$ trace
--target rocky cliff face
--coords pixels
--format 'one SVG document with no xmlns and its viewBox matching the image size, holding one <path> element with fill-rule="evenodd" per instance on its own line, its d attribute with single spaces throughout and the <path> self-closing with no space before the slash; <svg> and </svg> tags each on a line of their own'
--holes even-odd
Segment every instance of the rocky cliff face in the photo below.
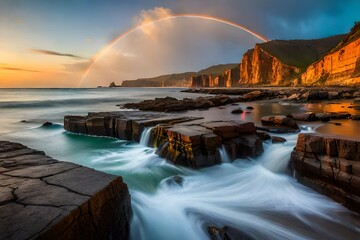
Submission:
<svg viewBox="0 0 360 240">
<path fill-rule="evenodd" d="M 307 68 L 306 72 L 301 75 L 301 84 L 308 85 L 314 84 L 319 85 L 347 85 L 360 84 L 360 38 L 342 47 L 336 51 L 332 51 L 328 54 L 318 61 L 312 64 Z"/>
<path fill-rule="evenodd" d="M 240 64 L 240 75 L 239 84 L 243 84 L 247 85 L 252 84 L 265 84 L 278 85 L 283 84 L 287 80 L 291 79 L 300 72 L 300 68 L 299 68 L 285 64 L 277 58 L 264 50 L 259 46 L 261 45 L 256 45 L 255 49 L 251 50 L 244 54 L 243 58 Z"/>
</svg>

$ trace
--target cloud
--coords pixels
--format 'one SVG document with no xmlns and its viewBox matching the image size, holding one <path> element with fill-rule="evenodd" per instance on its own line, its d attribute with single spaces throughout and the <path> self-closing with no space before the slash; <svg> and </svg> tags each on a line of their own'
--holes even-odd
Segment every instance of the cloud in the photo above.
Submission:
<svg viewBox="0 0 360 240">
<path fill-rule="evenodd" d="M 55 52 L 55 51 L 46 50 L 38 49 L 31 49 L 32 52 L 39 54 L 49 55 L 56 56 L 60 56 L 69 57 L 77 59 L 86 59 L 86 58 L 79 56 L 71 54 Z"/>
<path fill-rule="evenodd" d="M 155 7 L 155 8 L 147 10 L 142 10 L 138 16 L 134 17 L 136 25 L 144 25 L 146 26 L 141 29 L 143 33 L 149 37 L 152 36 L 156 36 L 156 32 L 158 29 L 156 24 L 148 24 L 150 23 L 160 19 L 162 19 L 170 16 L 174 14 L 172 12 L 170 9 L 162 7 Z M 167 24 L 171 24 L 171 21 L 167 21 Z"/>
<path fill-rule="evenodd" d="M 15 71 L 23 71 L 27 72 L 40 73 L 44 73 L 41 71 L 33 70 L 20 68 L 10 67 L 0 67 L 0 69 L 4 70 Z M 7 65 L 5 64 L 0 64 L 1 65 Z"/>
</svg>

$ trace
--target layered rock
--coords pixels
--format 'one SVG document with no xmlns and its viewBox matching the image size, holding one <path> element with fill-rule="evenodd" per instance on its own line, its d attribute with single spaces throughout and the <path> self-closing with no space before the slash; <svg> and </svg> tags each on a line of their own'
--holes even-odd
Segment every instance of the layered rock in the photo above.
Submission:
<svg viewBox="0 0 360 240">
<path fill-rule="evenodd" d="M 263 152 L 263 147 L 254 124 L 250 122 L 232 121 L 217 121 L 207 122 L 199 118 L 184 117 L 176 115 L 147 113 L 139 112 L 107 112 L 103 113 L 91 113 L 87 116 L 64 116 L 64 126 L 65 130 L 75 133 L 114 137 L 121 139 L 139 142 L 143 131 L 150 130 L 148 146 L 157 148 L 157 154 L 172 163 L 189 167 L 197 168 L 214 165 L 221 162 L 219 150 L 223 144 L 231 160 L 241 157 L 258 156 Z"/>
<path fill-rule="evenodd" d="M 329 51 L 339 43 L 344 36 L 343 35 L 339 35 L 327 38 L 314 40 L 275 40 L 260 44 L 257 44 L 254 49 L 252 49 L 245 53 L 240 64 L 240 72 L 239 85 L 251 85 L 255 84 L 266 85 L 288 85 L 293 84 L 294 80 L 298 78 L 299 74 L 305 71 L 308 66 L 322 57 L 325 53 Z"/>
<path fill-rule="evenodd" d="M 297 180 L 307 186 L 334 199 L 349 208 L 360 213 L 360 141 L 353 140 L 337 137 L 328 137 L 315 134 L 299 134 L 297 144 L 291 156 L 291 162 Z"/>
<path fill-rule="evenodd" d="M 240 75 L 240 69 L 238 64 L 236 67 L 232 68 L 226 70 L 220 74 L 210 74 L 193 76 L 191 83 L 192 81 L 191 87 L 227 87 L 227 88 L 235 86 L 238 84 L 238 80 Z"/>
<path fill-rule="evenodd" d="M 291 79 L 300 72 L 299 68 L 285 64 L 278 59 L 261 48 L 260 45 L 256 45 L 254 49 L 249 51 L 245 53 L 240 64 L 240 72 L 239 85 L 250 85 L 254 84 L 269 85 L 281 85 L 287 80 Z"/>
<path fill-rule="evenodd" d="M 17 143 L 0 141 L 0 239 L 128 239 L 131 213 L 130 197 L 127 186 L 120 177 L 100 172 L 78 165 L 66 162 L 60 162 L 47 156 L 43 152 L 34 150 Z"/>
<path fill-rule="evenodd" d="M 327 54 L 322 58 L 318 61 L 310 65 L 306 70 L 301 76 L 301 83 L 304 85 L 316 84 L 321 85 L 349 85 L 360 84 L 360 40 L 359 36 L 358 36 L 353 40 L 348 42 L 345 40 L 336 48 L 332 51 Z M 353 35 L 354 35 L 360 35 L 360 30 L 350 33 L 349 39 Z"/>
<path fill-rule="evenodd" d="M 215 85 L 213 79 L 211 75 L 200 75 L 196 76 L 193 76 L 191 80 L 191 87 L 214 87 Z"/>
</svg>

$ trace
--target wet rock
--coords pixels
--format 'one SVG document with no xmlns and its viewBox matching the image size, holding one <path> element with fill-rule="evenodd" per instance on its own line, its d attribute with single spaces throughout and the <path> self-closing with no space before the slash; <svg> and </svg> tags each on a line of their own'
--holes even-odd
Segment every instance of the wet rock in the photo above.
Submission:
<svg viewBox="0 0 360 240">
<path fill-rule="evenodd" d="M 329 115 L 331 119 L 347 119 L 351 117 L 351 114 L 347 112 L 331 112 L 327 114 Z"/>
<path fill-rule="evenodd" d="M 316 116 L 316 114 L 314 113 L 294 113 L 296 114 L 291 114 L 290 117 L 295 120 L 302 121 L 316 121 L 320 119 Z"/>
<path fill-rule="evenodd" d="M 283 143 L 288 141 L 285 139 L 286 138 L 276 136 L 271 136 L 272 143 Z"/>
<path fill-rule="evenodd" d="M 307 98 L 308 101 L 317 100 L 327 100 L 329 97 L 329 93 L 327 91 L 315 90 L 311 90 L 308 95 Z"/>
<path fill-rule="evenodd" d="M 231 160 L 234 160 L 238 158 L 251 157 L 255 157 L 261 155 L 263 152 L 263 146 L 260 139 L 257 135 L 253 134 L 255 135 L 249 135 L 243 136 L 226 141 L 223 144 L 228 152 L 229 156 Z"/>
<path fill-rule="evenodd" d="M 174 186 L 175 185 L 179 186 L 183 186 L 184 179 L 183 178 L 183 177 L 177 175 L 175 176 L 174 176 L 166 180 L 166 184 L 170 186 Z"/>
<path fill-rule="evenodd" d="M 60 162 L 44 155 L 43 152 L 30 149 L 20 144 L 0 141 L 0 226 L 0 235 L 2 239 L 128 239 L 130 226 L 131 210 L 130 196 L 126 185 L 120 177 L 107 174 L 74 164 L 66 162 Z"/>
<path fill-rule="evenodd" d="M 65 130 L 75 133 L 83 134 L 87 134 L 88 133 L 86 125 L 86 117 L 80 116 L 64 116 L 64 126 Z"/>
<path fill-rule="evenodd" d="M 330 121 L 330 116 L 328 114 L 322 113 L 315 113 L 315 117 L 319 119 L 321 121 L 326 122 Z"/>
<path fill-rule="evenodd" d="M 49 127 L 53 125 L 53 123 L 51 122 L 46 122 L 42 124 L 42 127 Z"/>
<path fill-rule="evenodd" d="M 238 108 L 233 110 L 230 112 L 233 114 L 240 114 L 244 112 L 241 108 Z"/>
<path fill-rule="evenodd" d="M 273 116 L 265 116 L 261 118 L 261 122 L 265 127 L 268 126 L 278 127 L 280 129 L 284 130 L 284 132 L 287 132 L 286 130 L 287 128 L 290 129 L 288 132 L 292 132 L 291 130 L 300 131 L 300 129 L 297 124 L 294 120 L 283 115 L 277 115 Z"/>
<path fill-rule="evenodd" d="M 329 96 L 328 99 L 331 100 L 339 99 L 339 93 L 336 91 L 330 91 L 328 92 Z"/>
<path fill-rule="evenodd" d="M 250 235 L 237 229 L 225 226 L 226 227 L 218 228 L 214 226 L 209 226 L 207 229 L 209 234 L 211 238 L 211 240 L 253 240 L 254 238 L 250 236 Z"/>
<path fill-rule="evenodd" d="M 245 109 L 251 110 L 255 109 L 251 106 L 247 106 L 247 108 Z"/>
<path fill-rule="evenodd" d="M 352 120 L 360 120 L 360 114 L 353 114 L 351 117 Z"/>
<path fill-rule="evenodd" d="M 236 101 L 228 96 L 221 95 L 211 97 L 199 97 L 195 99 L 183 98 L 185 99 L 180 100 L 170 97 L 160 98 L 156 98 L 153 100 L 145 100 L 141 102 L 137 103 L 127 103 L 122 107 L 132 109 L 137 109 L 145 111 L 170 112 L 176 112 L 189 110 L 200 109 L 209 109 L 207 108 L 222 106 L 230 103 L 234 103 Z"/>
<path fill-rule="evenodd" d="M 247 93 L 243 95 L 243 99 L 248 100 L 246 101 L 251 101 L 259 99 L 261 96 L 262 98 L 262 92 L 258 90 L 257 90 L 255 91 L 254 91 Z"/>
<path fill-rule="evenodd" d="M 322 136 L 318 134 L 299 134 L 297 143 L 295 148 L 291 155 L 291 161 L 296 177 L 299 182 L 312 188 L 317 191 L 330 197 L 351 209 L 360 213 L 360 141 L 338 137 L 328 136 Z"/>
<path fill-rule="evenodd" d="M 300 98 L 300 93 L 295 93 L 293 94 L 286 99 L 286 100 L 291 101 L 296 100 Z"/>
<path fill-rule="evenodd" d="M 259 131 L 256 133 L 258 137 L 259 137 L 261 141 L 266 141 L 271 139 L 271 137 L 268 133 Z"/>
</svg>

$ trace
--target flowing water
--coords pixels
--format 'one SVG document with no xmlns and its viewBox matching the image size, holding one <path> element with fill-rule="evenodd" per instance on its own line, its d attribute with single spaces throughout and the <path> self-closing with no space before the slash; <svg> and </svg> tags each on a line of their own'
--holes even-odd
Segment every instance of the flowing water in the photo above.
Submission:
<svg viewBox="0 0 360 240">
<path fill-rule="evenodd" d="M 158 97 L 170 96 L 179 98 L 199 96 L 191 94 L 180 93 L 178 89 L 151 89 L 0 89 L 1 98 L 0 103 L 0 139 L 20 142 L 30 147 L 45 151 L 49 155 L 60 160 L 81 164 L 105 172 L 122 176 L 129 187 L 132 199 L 133 215 L 131 226 L 131 238 L 135 240 L 140 239 L 208 239 L 207 226 L 211 225 L 219 227 L 229 226 L 257 239 L 360 239 L 360 217 L 328 198 L 296 182 L 286 171 L 290 154 L 296 142 L 297 134 L 280 135 L 287 139 L 287 143 L 279 144 L 264 143 L 265 153 L 256 159 L 239 159 L 231 163 L 226 160 L 226 152 L 223 152 L 223 164 L 199 170 L 194 170 L 169 164 L 155 154 L 155 150 L 147 147 L 148 132 L 144 131 L 141 144 L 114 139 L 80 135 L 68 133 L 63 130 L 62 119 L 65 114 L 84 114 L 90 111 L 115 111 L 120 109 L 114 105 Z M 208 111 L 188 111 L 186 115 L 203 116 L 210 119 L 238 119 L 258 122 L 261 116 L 269 114 L 284 114 L 307 111 L 306 105 L 296 104 L 285 104 L 260 102 L 242 104 L 243 109 L 250 104 L 255 110 L 239 115 L 229 114 L 234 106 L 212 109 Z M 321 124 L 301 125 L 304 132 L 318 131 L 328 126 Z M 58 123 L 50 127 L 40 127 L 45 120 Z M 347 121 L 352 129 L 360 129 L 357 122 Z M 176 181 L 173 176 L 180 176 L 182 181 Z M 349 137 L 357 137 L 353 133 L 349 131 Z"/>
</svg>

